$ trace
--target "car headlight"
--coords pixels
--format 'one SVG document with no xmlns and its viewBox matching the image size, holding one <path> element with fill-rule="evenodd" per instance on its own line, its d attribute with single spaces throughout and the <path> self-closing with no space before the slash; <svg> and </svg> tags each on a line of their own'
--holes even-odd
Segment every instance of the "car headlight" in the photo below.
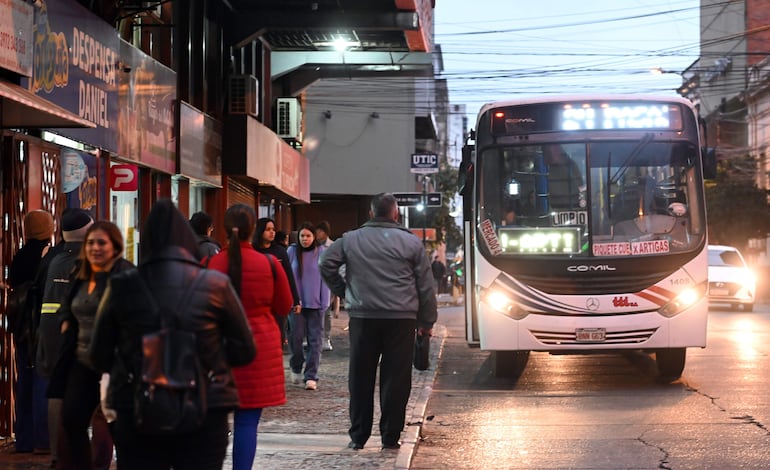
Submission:
<svg viewBox="0 0 770 470">
<path fill-rule="evenodd" d="M 680 313 L 696 303 L 706 295 L 708 283 L 706 282 L 684 290 L 680 292 L 677 296 L 665 305 L 659 310 L 660 314 L 666 317 L 670 318 Z"/>
<path fill-rule="evenodd" d="M 496 311 L 516 320 L 520 320 L 527 316 L 530 313 L 519 307 L 517 303 L 504 292 L 498 289 L 482 289 L 480 299 Z"/>
<path fill-rule="evenodd" d="M 756 285 L 756 279 L 754 273 L 748 269 L 744 269 L 738 277 L 737 282 L 741 284 L 743 287 L 753 291 Z"/>
</svg>

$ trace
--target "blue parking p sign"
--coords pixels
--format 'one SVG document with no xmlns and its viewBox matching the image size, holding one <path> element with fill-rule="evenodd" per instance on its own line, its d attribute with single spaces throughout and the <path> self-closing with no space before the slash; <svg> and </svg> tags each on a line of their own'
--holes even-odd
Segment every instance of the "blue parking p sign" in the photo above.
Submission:
<svg viewBox="0 0 770 470">
<path fill-rule="evenodd" d="M 431 174 L 438 173 L 439 170 L 438 165 L 438 155 L 434 153 L 416 153 L 411 155 L 411 173 L 418 174 Z"/>
</svg>

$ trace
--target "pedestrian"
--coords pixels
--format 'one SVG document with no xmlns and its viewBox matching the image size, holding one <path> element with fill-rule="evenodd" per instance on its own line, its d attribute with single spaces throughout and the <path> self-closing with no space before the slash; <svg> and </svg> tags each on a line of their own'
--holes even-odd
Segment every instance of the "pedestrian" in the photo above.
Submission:
<svg viewBox="0 0 770 470">
<path fill-rule="evenodd" d="M 399 212 L 395 197 L 387 192 L 375 195 L 371 203 L 371 219 L 358 229 L 346 233 L 321 255 L 320 267 L 323 278 L 334 294 L 344 298 L 350 318 L 349 328 L 350 348 L 349 377 L 350 411 L 349 447 L 356 450 L 362 449 L 370 437 L 373 423 L 374 390 L 378 364 L 380 375 L 380 401 L 381 417 L 379 425 L 382 449 L 396 449 L 405 423 L 406 408 L 411 388 L 412 358 L 416 329 L 419 335 L 430 335 L 437 316 L 437 307 L 430 265 L 421 241 L 406 228 L 398 223 Z M 339 271 L 344 264 L 346 268 L 344 279 Z"/>
<path fill-rule="evenodd" d="M 339 314 L 340 298 L 332 294 L 330 301 L 330 305 L 325 309 L 324 318 L 324 339 L 322 349 L 324 351 L 329 351 L 334 350 L 331 341 L 332 317 L 337 318 Z M 334 242 L 330 237 L 330 226 L 328 221 L 324 220 L 316 226 L 316 243 L 320 246 L 327 248 Z"/>
<path fill-rule="evenodd" d="M 25 243 L 16 253 L 9 267 L 8 278 L 9 287 L 19 296 L 20 303 L 10 302 L 19 306 L 18 310 L 9 305 L 9 327 L 13 337 L 17 378 L 15 386 L 15 451 L 19 453 L 46 453 L 50 451 L 50 445 L 48 427 L 46 390 L 48 382 L 36 369 L 34 360 L 36 350 L 35 341 L 36 335 L 35 320 L 38 314 L 38 301 L 28 302 L 26 300 L 37 300 L 42 290 L 44 275 L 40 274 L 44 269 L 43 259 L 49 250 L 54 230 L 54 220 L 49 212 L 42 210 L 33 210 L 26 214 L 23 227 Z"/>
<path fill-rule="evenodd" d="M 98 311 L 89 355 L 97 370 L 110 372 L 110 379 L 105 406 L 114 411 L 116 420 L 111 424 L 117 452 L 119 470 L 156 470 L 173 468 L 179 470 L 218 470 L 222 468 L 228 443 L 228 415 L 239 403 L 231 367 L 248 364 L 255 358 L 256 347 L 242 307 L 226 275 L 200 266 L 193 254 L 197 248 L 197 240 L 187 221 L 170 200 L 163 199 L 154 204 L 144 224 L 140 244 L 140 263 L 138 269 L 111 277 L 109 288 Z M 176 312 L 179 328 L 195 332 L 198 359 L 208 378 L 206 394 L 207 408 L 205 422 L 197 430 L 183 434 L 153 435 L 137 432 L 134 423 L 134 380 L 140 376 L 142 353 L 142 336 L 160 329 L 161 321 L 148 296 L 152 295 L 158 304 L 173 307 L 177 306 L 194 281 L 198 287 L 192 292 L 186 309 Z M 142 294 L 145 290 L 141 283 L 145 284 L 151 294 Z"/>
<path fill-rule="evenodd" d="M 276 243 L 281 245 L 285 248 L 288 248 L 289 244 L 289 239 L 287 233 L 281 230 L 277 231 L 275 237 L 275 241 Z"/>
<path fill-rule="evenodd" d="M 438 251 L 433 254 L 433 260 L 431 264 L 431 269 L 434 280 L 434 288 L 437 294 L 443 293 L 443 287 L 446 283 L 446 267 L 439 257 Z"/>
<path fill-rule="evenodd" d="M 234 368 L 233 372 L 240 399 L 240 407 L 234 412 L 233 455 L 233 470 L 248 470 L 252 468 L 257 446 L 258 427 L 263 408 L 282 405 L 286 403 L 281 330 L 274 317 L 286 318 L 294 301 L 287 276 L 278 259 L 270 254 L 257 252 L 249 242 L 253 239 L 263 239 L 264 235 L 254 238 L 256 227 L 256 214 L 253 208 L 243 204 L 235 204 L 225 212 L 224 223 L 229 242 L 226 250 L 212 258 L 209 268 L 228 274 L 234 287 L 240 296 L 255 342 L 259 345 L 256 358 L 246 366 Z M 266 238 L 274 236 L 274 223 L 260 218 L 264 233 L 273 233 Z M 287 260 L 285 251 L 277 251 Z"/>
<path fill-rule="evenodd" d="M 198 251 L 192 255 L 199 256 L 200 260 L 205 262 L 220 251 L 221 247 L 220 243 L 211 237 L 214 230 L 213 220 L 211 216 L 204 212 L 200 211 L 193 214 L 190 220 L 190 224 L 198 238 Z"/>
<path fill-rule="evenodd" d="M 301 384 L 304 380 L 305 390 L 316 390 L 319 378 L 318 374 L 322 349 L 323 325 L 323 314 L 329 304 L 330 292 L 326 284 L 322 281 L 318 264 L 324 248 L 315 244 L 315 228 L 310 222 L 304 222 L 298 229 L 298 243 L 290 245 L 288 254 L 301 302 L 301 308 L 289 317 L 291 335 L 290 340 L 291 357 L 290 362 L 292 383 Z M 306 354 L 303 345 L 306 339 L 308 348 Z M 303 364 L 305 368 L 303 376 Z"/>
<path fill-rule="evenodd" d="M 270 218 L 261 218 L 257 220 L 256 230 L 252 242 L 252 246 L 259 252 L 269 254 L 276 257 L 285 273 L 289 282 L 292 294 L 293 301 L 291 310 L 299 310 L 300 300 L 287 252 L 286 247 L 277 242 L 277 233 L 275 229 L 275 221 Z M 279 322 L 279 327 L 281 331 L 281 336 L 282 344 L 288 344 L 287 333 L 288 315 L 277 315 L 275 320 Z"/>
<path fill-rule="evenodd" d="M 45 277 L 38 331 L 38 343 L 36 355 L 36 367 L 39 373 L 47 379 L 51 379 L 60 356 L 63 337 L 60 330 L 59 308 L 67 296 L 73 271 L 81 251 L 86 231 L 94 222 L 89 212 L 79 208 L 68 208 L 63 211 L 61 219 L 61 230 L 63 242 L 60 250 L 51 260 Z M 50 389 L 48 395 L 48 423 L 52 468 L 58 459 L 57 449 L 58 435 L 61 423 L 62 394 L 52 394 Z"/>
<path fill-rule="evenodd" d="M 62 303 L 59 311 L 62 335 L 71 335 L 74 352 L 63 346 L 61 351 L 69 357 L 60 358 L 60 362 L 66 370 L 53 373 L 66 376 L 63 390 L 52 390 L 53 394 L 63 393 L 62 412 L 62 431 L 58 437 L 58 458 L 57 468 L 67 470 L 109 469 L 113 454 L 113 442 L 100 405 L 100 382 L 103 375 L 95 370 L 88 354 L 93 334 L 94 319 L 109 277 L 117 273 L 134 268 L 133 264 L 122 257 L 124 246 L 120 230 L 114 223 L 107 221 L 97 221 L 86 230 L 85 239 L 67 297 Z M 92 428 L 92 440 L 89 440 L 89 423 Z"/>
</svg>

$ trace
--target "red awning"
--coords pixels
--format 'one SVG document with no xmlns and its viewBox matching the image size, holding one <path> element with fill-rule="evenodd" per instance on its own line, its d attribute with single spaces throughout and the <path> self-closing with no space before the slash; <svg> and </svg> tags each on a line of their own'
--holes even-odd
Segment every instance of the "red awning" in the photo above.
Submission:
<svg viewBox="0 0 770 470">
<path fill-rule="evenodd" d="M 19 86 L 9 82 L 0 81 L 0 128 L 95 128 L 96 125 L 61 107 Z"/>
</svg>

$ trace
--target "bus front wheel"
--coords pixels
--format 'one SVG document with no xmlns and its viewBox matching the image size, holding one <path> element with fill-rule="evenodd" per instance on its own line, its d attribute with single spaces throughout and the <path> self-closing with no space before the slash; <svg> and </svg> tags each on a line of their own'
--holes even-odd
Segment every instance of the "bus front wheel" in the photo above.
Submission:
<svg viewBox="0 0 770 470">
<path fill-rule="evenodd" d="M 495 377 L 506 378 L 518 378 L 525 368 L 529 358 L 529 351 L 493 351 L 491 356 L 493 373 Z"/>
<path fill-rule="evenodd" d="M 656 351 L 656 361 L 660 377 L 672 381 L 680 378 L 684 368 L 686 359 L 686 348 L 671 348 L 669 349 L 660 349 Z"/>
</svg>

